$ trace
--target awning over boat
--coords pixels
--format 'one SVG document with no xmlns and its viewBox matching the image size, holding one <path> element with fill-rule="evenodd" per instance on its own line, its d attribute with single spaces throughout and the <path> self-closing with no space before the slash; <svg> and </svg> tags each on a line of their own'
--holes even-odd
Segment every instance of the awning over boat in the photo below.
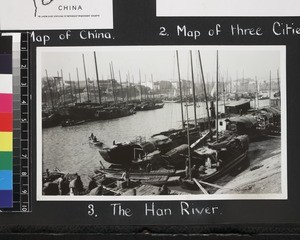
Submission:
<svg viewBox="0 0 300 240">
<path fill-rule="evenodd" d="M 240 123 L 242 123 L 246 128 L 250 128 L 257 123 L 257 122 L 256 118 L 255 118 L 251 116 L 238 116 L 240 117 L 236 117 L 224 120 L 227 122 Z"/>
<path fill-rule="evenodd" d="M 133 147 L 139 149 L 143 150 L 144 153 L 148 153 L 152 152 L 156 150 L 156 146 L 151 142 L 150 142 L 146 141 L 148 142 L 144 142 L 136 143 L 132 144 Z"/>
<path fill-rule="evenodd" d="M 277 109 L 273 107 L 264 107 L 266 108 L 262 108 L 258 110 L 260 113 L 266 112 L 269 113 L 273 114 L 274 118 L 276 116 L 280 116 L 281 114 L 280 110 Z"/>
</svg>

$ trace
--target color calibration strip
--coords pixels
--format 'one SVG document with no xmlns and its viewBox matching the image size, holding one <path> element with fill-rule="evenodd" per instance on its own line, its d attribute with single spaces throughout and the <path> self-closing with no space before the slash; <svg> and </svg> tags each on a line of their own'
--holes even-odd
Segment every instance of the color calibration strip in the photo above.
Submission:
<svg viewBox="0 0 300 240">
<path fill-rule="evenodd" d="M 8 36 L 0 37 L 0 208 L 13 208 L 13 87 L 12 64 L 12 37 Z"/>
<path fill-rule="evenodd" d="M 12 154 L 13 162 L 13 207 L 8 208 L 0 207 L 0 212 L 30 212 L 31 193 L 30 190 L 30 172 L 29 141 L 30 136 L 29 132 L 30 100 L 29 81 L 30 77 L 29 68 L 29 37 L 30 33 L 24 33 L 2 33 L 2 36 L 12 36 L 12 77 L 13 109 L 13 156 Z"/>
</svg>

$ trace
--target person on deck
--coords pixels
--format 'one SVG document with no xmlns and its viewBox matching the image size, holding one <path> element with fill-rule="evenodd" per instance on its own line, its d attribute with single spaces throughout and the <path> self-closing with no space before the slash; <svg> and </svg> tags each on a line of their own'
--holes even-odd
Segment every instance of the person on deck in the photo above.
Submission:
<svg viewBox="0 0 300 240">
<path fill-rule="evenodd" d="M 59 194 L 62 195 L 63 195 L 62 192 L 62 184 L 64 177 L 62 174 L 57 180 L 59 190 Z"/>
<path fill-rule="evenodd" d="M 171 191 L 170 190 L 165 184 L 159 189 L 159 195 L 169 195 Z"/>
<path fill-rule="evenodd" d="M 92 133 L 91 132 L 90 139 L 94 139 L 94 134 Z"/>
<path fill-rule="evenodd" d="M 128 171 L 126 169 L 125 171 L 122 175 L 122 179 L 126 182 L 126 186 L 129 187 L 130 183 L 130 175 Z"/>
<path fill-rule="evenodd" d="M 150 163 L 148 163 L 146 167 L 146 172 L 150 172 L 152 169 L 152 164 Z"/>
<path fill-rule="evenodd" d="M 80 176 L 77 173 L 75 174 L 76 178 L 71 181 L 69 185 L 71 192 L 75 195 L 79 195 L 81 191 L 82 193 L 83 189 L 83 184 Z"/>
<path fill-rule="evenodd" d="M 197 165 L 193 165 L 193 167 L 191 169 L 191 178 L 198 178 L 199 176 L 199 171 L 197 167 L 195 166 Z"/>
<path fill-rule="evenodd" d="M 89 183 L 88 190 L 90 191 L 98 186 L 97 185 L 97 184 L 94 178 L 91 178 L 91 181 Z"/>
<path fill-rule="evenodd" d="M 100 185 L 96 187 L 90 191 L 89 195 L 95 195 L 93 196 L 99 195 L 97 196 L 102 195 L 103 195 L 103 187 L 101 183 Z"/>
<path fill-rule="evenodd" d="M 189 159 L 187 158 L 185 162 L 185 175 L 188 180 L 189 177 Z"/>
</svg>

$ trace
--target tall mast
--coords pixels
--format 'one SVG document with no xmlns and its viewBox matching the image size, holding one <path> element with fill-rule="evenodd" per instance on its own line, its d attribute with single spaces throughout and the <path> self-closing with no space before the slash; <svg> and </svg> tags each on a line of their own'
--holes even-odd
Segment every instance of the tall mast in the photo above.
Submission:
<svg viewBox="0 0 300 240">
<path fill-rule="evenodd" d="M 190 54 L 191 68 L 192 85 L 193 97 L 194 114 L 195 128 L 197 127 L 197 123 L 196 108 L 196 103 L 195 88 L 194 75 L 193 66 L 192 51 L 193 50 L 190 50 Z"/>
<path fill-rule="evenodd" d="M 142 89 L 141 76 L 141 72 L 139 68 L 139 73 L 140 87 L 140 101 L 142 101 Z"/>
<path fill-rule="evenodd" d="M 218 91 L 219 91 L 218 87 L 219 71 L 219 66 L 218 53 L 218 49 L 217 51 L 217 59 L 216 74 L 216 138 L 217 142 L 219 140 L 218 125 L 219 124 L 218 121 Z"/>
<path fill-rule="evenodd" d="M 255 76 L 256 88 L 256 109 L 260 108 L 259 107 L 258 93 L 258 85 L 257 76 Z"/>
<path fill-rule="evenodd" d="M 77 76 L 78 90 L 79 96 L 79 100 L 81 103 L 81 95 L 80 90 L 79 77 L 78 68 L 76 68 Z"/>
<path fill-rule="evenodd" d="M 279 73 L 279 69 L 277 69 L 277 80 L 278 86 L 279 98 L 281 99 L 280 85 L 280 80 Z"/>
<path fill-rule="evenodd" d="M 116 82 L 114 73 L 113 62 L 111 62 L 111 67 L 112 75 L 113 81 L 112 79 L 113 83 L 114 95 L 115 100 L 115 104 L 117 104 L 117 99 L 118 101 L 117 97 Z"/>
<path fill-rule="evenodd" d="M 225 103 L 226 99 L 225 100 L 226 96 L 225 85 L 225 80 L 223 77 L 223 96 L 224 110 L 224 114 L 226 109 L 225 107 Z"/>
<path fill-rule="evenodd" d="M 134 92 L 134 98 L 136 101 L 136 91 L 134 79 L 134 76 L 132 75 L 133 88 Z"/>
<path fill-rule="evenodd" d="M 47 70 L 45 70 L 46 74 L 46 78 L 48 87 L 49 89 L 50 97 L 52 108 L 52 110 L 54 110 L 54 106 L 52 92 L 49 80 Z"/>
<path fill-rule="evenodd" d="M 74 101 L 72 91 L 72 85 L 71 76 L 69 72 L 69 74 L 70 88 L 70 92 L 72 104 Z"/>
<path fill-rule="evenodd" d="M 129 91 L 128 92 L 129 96 L 129 100 L 131 100 L 131 87 L 130 78 L 130 74 L 128 70 L 128 81 Z"/>
<path fill-rule="evenodd" d="M 188 103 L 186 98 L 186 109 L 187 125 L 187 138 L 188 150 L 188 154 L 189 170 L 189 180 L 191 180 L 191 159 L 190 144 L 190 140 L 189 127 L 189 123 L 188 108 Z"/>
<path fill-rule="evenodd" d="M 78 101 L 78 99 L 76 93 L 76 83 L 77 82 L 73 81 L 73 88 L 75 99 L 76 104 Z"/>
<path fill-rule="evenodd" d="M 269 106 L 271 106 L 271 72 L 270 70 L 270 74 L 269 87 Z"/>
<path fill-rule="evenodd" d="M 83 59 L 84 71 L 86 84 L 87 94 L 87 100 L 89 101 L 90 100 L 89 96 L 89 92 L 88 83 L 86 70 L 85 61 L 84 54 L 82 54 Z"/>
<path fill-rule="evenodd" d="M 94 81 L 92 81 L 94 94 L 95 102 L 97 102 L 96 91 Z"/>
<path fill-rule="evenodd" d="M 99 81 L 98 67 L 97 64 L 96 52 L 94 51 L 95 68 L 96 72 L 96 77 L 97 81 L 98 93 L 99 103 L 101 106 L 101 93 Z"/>
<path fill-rule="evenodd" d="M 63 75 L 63 71 L 61 68 L 62 85 L 63 85 L 63 95 L 64 105 L 66 103 L 65 96 L 65 88 Z"/>
<path fill-rule="evenodd" d="M 183 107 L 183 103 L 182 90 L 181 79 L 180 70 L 179 63 L 178 50 L 176 50 L 177 65 L 178 73 L 179 87 L 180 93 L 180 97 L 181 111 L 182 125 L 183 130 L 184 128 L 184 122 Z"/>
<path fill-rule="evenodd" d="M 112 63 L 109 64 L 110 68 L 110 72 L 111 78 L 112 90 L 113 96 L 114 104 L 116 104 L 115 92 L 114 87 L 113 75 L 112 70 L 112 64 L 111 66 Z"/>
<path fill-rule="evenodd" d="M 56 101 L 57 97 L 57 93 L 58 89 L 57 91 L 56 79 L 57 78 L 53 77 L 53 83 L 54 81 L 53 90 L 54 90 L 53 97 L 53 101 L 54 105 L 57 105 L 57 99 Z"/>
<path fill-rule="evenodd" d="M 198 49 L 198 54 L 199 58 L 200 68 L 202 76 L 203 87 L 205 98 L 206 106 L 207 116 L 208 120 L 209 132 L 211 132 L 211 124 L 209 112 L 208 102 L 208 98 L 207 96 L 205 82 L 202 63 L 200 52 Z"/>
<path fill-rule="evenodd" d="M 119 74 L 121 89 L 121 96 L 124 103 L 124 101 L 123 88 L 121 78 L 121 73 L 119 69 Z"/>
<path fill-rule="evenodd" d="M 146 88 L 145 86 L 146 91 L 145 89 L 146 93 L 146 97 L 148 101 L 149 98 L 149 92 L 147 88 L 147 77 L 145 73 L 145 84 Z"/>
<path fill-rule="evenodd" d="M 59 92 L 60 90 L 59 99 L 61 97 L 62 93 L 62 89 L 61 82 L 59 81 L 59 85 L 60 87 Z M 57 75 L 58 79 L 58 81 L 60 77 L 59 76 L 59 71 L 57 71 Z M 62 98 L 63 104 L 66 104 L 64 102 L 64 98 L 63 100 Z"/>
<path fill-rule="evenodd" d="M 153 74 L 151 74 L 152 86 L 152 96 L 154 102 L 154 87 L 153 78 Z"/>
<path fill-rule="evenodd" d="M 126 73 L 126 95 L 127 103 L 129 101 L 129 97 L 128 84 L 128 76 Z"/>
</svg>

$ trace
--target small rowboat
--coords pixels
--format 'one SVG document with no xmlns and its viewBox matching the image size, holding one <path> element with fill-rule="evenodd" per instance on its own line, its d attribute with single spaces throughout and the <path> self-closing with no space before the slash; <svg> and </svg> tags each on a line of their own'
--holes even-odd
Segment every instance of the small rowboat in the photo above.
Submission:
<svg viewBox="0 0 300 240">
<path fill-rule="evenodd" d="M 102 146 L 103 144 L 104 143 L 98 140 L 96 140 L 89 138 L 89 143 L 95 146 Z"/>
</svg>

